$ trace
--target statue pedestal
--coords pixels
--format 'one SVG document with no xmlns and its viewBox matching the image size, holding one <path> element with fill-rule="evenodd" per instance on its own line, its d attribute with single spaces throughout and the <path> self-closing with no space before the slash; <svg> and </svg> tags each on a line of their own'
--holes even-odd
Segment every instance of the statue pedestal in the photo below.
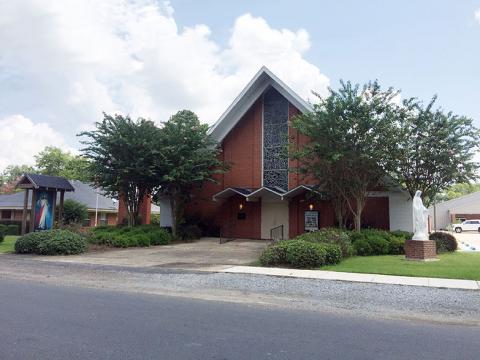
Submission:
<svg viewBox="0 0 480 360">
<path fill-rule="evenodd" d="M 422 261 L 433 261 L 438 260 L 436 252 L 436 245 L 435 241 L 431 240 L 421 241 L 423 240 L 405 240 L 405 260 Z"/>
</svg>

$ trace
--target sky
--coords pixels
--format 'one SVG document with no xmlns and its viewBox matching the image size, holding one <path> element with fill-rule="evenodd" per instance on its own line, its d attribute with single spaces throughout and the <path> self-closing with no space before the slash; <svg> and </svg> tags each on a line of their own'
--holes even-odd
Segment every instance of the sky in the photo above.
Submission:
<svg viewBox="0 0 480 360">
<path fill-rule="evenodd" d="M 162 123 L 179 110 L 190 109 L 198 114 L 202 122 L 213 124 L 263 64 L 267 66 L 305 99 L 312 99 L 311 90 L 326 95 L 329 87 L 337 88 L 341 79 L 361 83 L 377 79 L 383 85 L 401 89 L 403 97 L 417 97 L 425 102 L 437 93 L 439 106 L 454 113 L 471 117 L 480 127 L 480 0 L 472 1 L 392 1 L 222 0 L 173 0 L 169 1 L 147 0 L 0 0 L 0 171 L 10 164 L 34 164 L 34 155 L 50 144 L 75 153 L 81 147 L 77 133 L 94 128 L 94 123 L 102 118 L 102 112 L 128 114 L 134 118 L 143 117 Z"/>
</svg>

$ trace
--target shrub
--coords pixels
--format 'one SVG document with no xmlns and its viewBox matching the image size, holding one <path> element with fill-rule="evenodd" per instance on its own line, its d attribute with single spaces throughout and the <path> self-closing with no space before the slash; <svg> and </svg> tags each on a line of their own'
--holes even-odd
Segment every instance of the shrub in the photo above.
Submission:
<svg viewBox="0 0 480 360">
<path fill-rule="evenodd" d="M 333 228 L 324 228 L 317 231 L 306 233 L 299 235 L 296 239 L 314 242 L 335 244 L 340 247 L 343 258 L 348 257 L 354 255 L 354 249 L 351 242 L 350 237 L 348 232 L 341 229 Z"/>
<path fill-rule="evenodd" d="M 87 243 L 85 239 L 81 236 L 67 230 L 54 230 L 51 237 L 44 241 L 41 241 L 38 245 L 38 253 L 42 255 L 70 255 L 79 254 L 85 252 L 87 248 Z"/>
<path fill-rule="evenodd" d="M 20 226 L 15 224 L 0 224 L 0 233 L 2 233 L 5 235 L 19 235 L 20 233 Z"/>
<path fill-rule="evenodd" d="M 405 232 L 391 233 L 383 230 L 371 229 L 366 229 L 359 231 L 354 231 L 350 233 L 350 238 L 356 251 L 357 255 L 364 256 L 394 254 L 404 254 L 404 249 L 405 237 L 409 237 L 409 233 Z"/>
<path fill-rule="evenodd" d="M 430 240 L 434 240 L 436 243 L 436 247 L 437 253 L 448 252 L 453 252 L 457 250 L 458 246 L 458 244 L 455 237 L 452 235 L 448 233 L 444 232 L 435 232 L 431 234 L 430 234 L 429 238 Z"/>
<path fill-rule="evenodd" d="M 273 245 L 268 246 L 262 253 L 260 257 L 260 263 L 264 266 L 276 266 L 286 264 L 286 249 L 288 245 L 286 241 L 281 241 Z"/>
<path fill-rule="evenodd" d="M 89 236 L 89 241 L 94 244 L 117 247 L 131 247 L 140 246 L 145 247 L 153 245 L 165 245 L 171 243 L 171 234 L 165 230 L 157 226 L 149 225 L 140 225 L 142 226 L 130 227 L 125 227 L 103 226 L 92 229 L 91 233 Z"/>
<path fill-rule="evenodd" d="M 65 255 L 78 254 L 86 251 L 87 243 L 83 237 L 68 230 L 55 230 L 33 232 L 25 235 L 19 238 L 15 243 L 15 253 L 32 253 L 44 255 Z"/>
<path fill-rule="evenodd" d="M 0 229 L 0 243 L 3 242 L 5 237 L 5 233 L 4 233 L 3 229 Z"/>
<path fill-rule="evenodd" d="M 72 199 L 68 199 L 64 201 L 63 216 L 63 224 L 82 223 L 86 219 L 88 219 L 88 212 L 87 207 L 83 204 L 79 202 Z"/>
<path fill-rule="evenodd" d="M 322 245 L 317 243 L 310 242 L 302 240 L 292 240 L 286 248 L 286 260 L 287 264 L 293 267 L 298 268 L 314 268 L 322 266 L 326 263 L 326 251 Z"/>
<path fill-rule="evenodd" d="M 262 253 L 259 260 L 263 266 L 280 266 L 282 265 L 297 268 L 314 268 L 329 264 L 335 264 L 341 261 L 342 257 L 340 248 L 337 244 L 319 243 L 297 239 L 292 240 L 284 240 L 269 246 Z"/>
<path fill-rule="evenodd" d="M 15 243 L 15 252 L 21 254 L 35 253 L 39 253 L 38 247 L 40 242 L 48 240 L 51 236 L 51 232 L 56 230 L 52 230 L 50 231 L 46 231 L 32 232 L 24 235 L 17 239 Z"/>
<path fill-rule="evenodd" d="M 394 230 L 396 231 L 391 231 L 390 234 L 398 238 L 405 240 L 411 240 L 413 236 L 413 233 L 406 231 L 398 230 Z"/>
</svg>

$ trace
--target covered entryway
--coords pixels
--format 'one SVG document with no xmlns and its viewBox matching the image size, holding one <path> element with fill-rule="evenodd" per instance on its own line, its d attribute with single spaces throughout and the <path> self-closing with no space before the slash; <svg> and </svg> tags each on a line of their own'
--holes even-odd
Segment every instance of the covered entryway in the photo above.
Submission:
<svg viewBox="0 0 480 360">
<path fill-rule="evenodd" d="M 269 202 L 264 199 L 262 203 L 261 216 L 261 235 L 262 239 L 271 239 L 276 236 L 272 236 L 271 231 L 274 230 L 277 235 L 276 239 L 287 239 L 289 232 L 289 207 L 287 201 L 277 201 Z M 278 237 L 281 234 L 279 238 Z"/>
</svg>

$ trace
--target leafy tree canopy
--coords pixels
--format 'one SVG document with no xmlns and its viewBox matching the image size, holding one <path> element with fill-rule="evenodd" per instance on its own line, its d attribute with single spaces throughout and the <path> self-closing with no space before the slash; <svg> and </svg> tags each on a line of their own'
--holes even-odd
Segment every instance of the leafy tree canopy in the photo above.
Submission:
<svg viewBox="0 0 480 360">
<path fill-rule="evenodd" d="M 64 177 L 71 180 L 79 180 L 85 182 L 89 182 L 91 175 L 88 170 L 89 166 L 88 160 L 84 157 L 75 155 L 64 151 L 59 148 L 51 146 L 47 146 L 45 149 L 35 156 L 36 164 L 35 163 L 36 172 L 46 175 L 57 176 Z"/>
<path fill-rule="evenodd" d="M 413 197 L 416 190 L 421 190 L 424 201 L 427 207 L 439 193 L 456 183 L 462 183 L 477 179 L 479 164 L 472 160 L 478 149 L 480 138 L 480 132 L 473 124 L 473 120 L 464 116 L 455 115 L 450 112 L 446 112 L 439 108 L 434 108 L 436 96 L 426 106 L 415 99 L 405 100 L 399 110 L 397 130 L 398 136 L 393 148 L 389 151 L 395 165 L 390 173 Z"/>
<path fill-rule="evenodd" d="M 78 135 L 88 138 L 80 142 L 86 146 L 82 150 L 83 155 L 90 161 L 90 170 L 93 175 L 94 184 L 102 189 L 108 195 L 125 200 L 128 212 L 128 224 L 135 225 L 138 221 L 139 208 L 145 195 L 151 194 L 158 185 L 158 173 L 157 169 L 161 156 L 158 144 L 160 137 L 160 130 L 152 121 L 141 118 L 135 121 L 128 116 L 104 114 L 104 119 L 100 122 L 96 122 L 96 130 L 83 132 Z"/>
<path fill-rule="evenodd" d="M 437 202 L 441 201 L 445 201 L 457 198 L 466 195 L 479 191 L 480 191 L 480 183 L 458 183 L 451 186 L 437 195 L 436 200 Z"/>
<path fill-rule="evenodd" d="M 294 158 L 300 160 L 300 171 L 314 176 L 320 186 L 330 194 L 338 206 L 346 206 L 354 216 L 355 228 L 360 229 L 360 222 L 368 191 L 382 185 L 386 174 L 393 166 L 390 158 L 384 155 L 396 140 L 394 124 L 395 111 L 394 100 L 398 93 L 391 88 L 383 90 L 377 82 L 368 83 L 362 87 L 346 82 L 342 82 L 339 91 L 330 90 L 330 95 L 325 99 L 320 97 L 312 112 L 300 115 L 293 121 L 292 126 L 308 137 L 309 141 L 306 146 L 293 154 Z M 337 217 L 342 213 L 342 209 L 336 209 Z"/>
<path fill-rule="evenodd" d="M 188 200 L 193 187 L 199 186 L 206 181 L 215 181 L 215 175 L 224 171 L 226 167 L 219 158 L 220 150 L 217 143 L 208 135 L 208 125 L 201 124 L 196 114 L 188 110 L 182 110 L 173 115 L 163 126 L 160 132 L 159 152 L 161 155 L 159 165 L 157 169 L 158 173 L 157 181 L 160 186 L 158 195 L 167 195 L 170 199 L 174 225 L 173 231 L 174 235 L 183 217 L 183 204 Z"/>
</svg>

